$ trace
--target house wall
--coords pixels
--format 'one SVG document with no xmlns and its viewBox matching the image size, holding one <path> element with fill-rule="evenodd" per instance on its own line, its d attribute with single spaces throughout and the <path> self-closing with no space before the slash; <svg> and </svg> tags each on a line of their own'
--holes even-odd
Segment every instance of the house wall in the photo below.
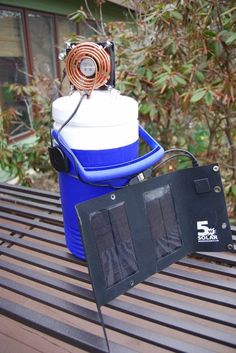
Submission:
<svg viewBox="0 0 236 353">
<path fill-rule="evenodd" d="M 31 0 L 3 0 L 5 1 L 0 1 L 0 5 L 7 5 L 31 9 L 40 11 L 44 11 L 63 15 L 67 15 L 77 10 L 82 6 L 85 8 L 83 0 L 68 0 L 64 1 L 50 0 L 43 0 L 39 1 Z M 122 20 L 127 20 L 128 13 L 126 9 L 122 6 L 106 1 L 103 7 L 103 15 L 105 21 Z M 89 6 L 91 6 L 91 9 L 98 19 L 99 17 L 98 11 L 95 5 L 94 6 L 95 1 L 88 0 Z"/>
</svg>

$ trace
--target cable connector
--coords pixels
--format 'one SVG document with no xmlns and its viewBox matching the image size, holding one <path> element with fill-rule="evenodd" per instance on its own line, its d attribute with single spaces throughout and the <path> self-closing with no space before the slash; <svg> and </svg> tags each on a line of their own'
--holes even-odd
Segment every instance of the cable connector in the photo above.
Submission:
<svg viewBox="0 0 236 353">
<path fill-rule="evenodd" d="M 134 185 L 144 181 L 150 178 L 151 178 L 152 174 L 152 168 L 150 168 L 146 170 L 141 173 L 140 173 L 134 177 L 129 181 L 129 185 Z"/>
</svg>

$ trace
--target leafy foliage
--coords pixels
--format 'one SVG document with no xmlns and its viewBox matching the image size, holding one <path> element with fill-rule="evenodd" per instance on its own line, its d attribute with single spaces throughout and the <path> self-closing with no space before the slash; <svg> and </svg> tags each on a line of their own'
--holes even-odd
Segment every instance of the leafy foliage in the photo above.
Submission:
<svg viewBox="0 0 236 353">
<path fill-rule="evenodd" d="M 136 9 L 133 25 L 122 23 L 109 23 L 106 28 L 116 45 L 117 65 L 117 85 L 121 92 L 132 96 L 140 102 L 140 119 L 165 148 L 176 147 L 186 148 L 196 155 L 202 163 L 219 162 L 221 166 L 230 216 L 235 218 L 236 150 L 236 18 L 236 9 L 234 1 L 203 0 L 199 1 L 187 0 L 175 1 L 148 1 L 132 2 Z M 178 167 L 186 165 L 186 160 L 179 160 Z M 172 163 L 170 169 L 174 168 Z"/>
<path fill-rule="evenodd" d="M 0 116 L 0 168 L 7 171 L 13 176 L 18 178 L 20 183 L 24 185 L 29 185 L 33 182 L 29 172 L 33 169 L 36 172 L 49 172 L 51 177 L 55 178 L 55 174 L 51 167 L 48 157 L 48 153 L 47 149 L 50 138 L 50 122 L 51 100 L 57 91 L 58 85 L 57 80 L 53 80 L 45 76 L 36 76 L 28 86 L 13 84 L 9 85 L 8 88 L 15 96 L 15 100 L 24 101 L 28 109 L 32 126 L 30 127 L 23 122 L 21 113 L 12 107 L 2 112 Z M 36 140 L 30 144 L 26 143 L 9 143 L 9 130 L 13 124 L 26 127 L 32 134 Z"/>
</svg>

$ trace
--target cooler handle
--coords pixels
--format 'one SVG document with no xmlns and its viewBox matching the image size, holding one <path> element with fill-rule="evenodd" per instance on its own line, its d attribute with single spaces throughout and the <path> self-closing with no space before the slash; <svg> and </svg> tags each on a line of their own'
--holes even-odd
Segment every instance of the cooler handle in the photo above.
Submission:
<svg viewBox="0 0 236 353">
<path fill-rule="evenodd" d="M 132 176 L 136 175 L 145 170 L 159 161 L 164 155 L 164 150 L 152 136 L 148 134 L 146 130 L 143 127 L 139 126 L 139 135 L 148 145 L 152 150 L 146 154 L 133 160 L 127 162 L 104 167 L 84 168 L 75 155 L 71 149 L 61 135 L 57 130 L 52 130 L 52 135 L 58 144 L 69 158 L 74 165 L 80 176 L 80 178 L 86 182 L 94 183 Z"/>
</svg>

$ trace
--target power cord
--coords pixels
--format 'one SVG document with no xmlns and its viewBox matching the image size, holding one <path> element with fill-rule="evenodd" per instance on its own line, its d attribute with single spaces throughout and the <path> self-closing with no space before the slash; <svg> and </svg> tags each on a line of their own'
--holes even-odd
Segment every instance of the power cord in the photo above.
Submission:
<svg viewBox="0 0 236 353">
<path fill-rule="evenodd" d="M 66 121 L 62 124 L 58 130 L 58 134 L 60 134 L 60 133 L 65 126 L 70 122 L 78 110 L 84 98 L 90 96 L 86 93 L 84 93 L 81 97 L 76 107 L 72 113 Z"/>
<path fill-rule="evenodd" d="M 173 148 L 171 149 L 170 149 L 166 151 L 165 150 L 165 154 L 176 152 L 178 152 L 182 153 L 187 156 L 187 157 L 191 159 L 192 163 L 193 168 L 194 167 L 198 167 L 199 165 L 198 161 L 194 155 L 190 152 L 186 150 L 179 148 Z"/>
<path fill-rule="evenodd" d="M 76 107 L 72 113 L 69 117 L 61 126 L 58 131 L 59 135 L 62 130 L 71 120 L 74 116 L 78 110 L 82 102 L 86 95 L 88 98 L 88 94 L 86 93 L 82 95 Z M 53 147 L 53 145 L 52 130 L 53 121 L 52 116 L 52 108 L 51 106 L 50 123 L 50 145 L 52 149 Z"/>
<path fill-rule="evenodd" d="M 174 148 L 166 151 L 165 150 L 165 155 L 171 153 L 175 153 L 175 154 L 165 159 L 156 165 L 152 170 L 154 172 L 155 172 L 162 166 L 167 163 L 171 160 L 175 158 L 182 157 L 186 157 L 190 159 L 194 168 L 199 166 L 198 160 L 196 158 L 193 154 L 186 150 L 178 148 Z M 177 152 L 179 153 L 176 153 Z"/>
</svg>

